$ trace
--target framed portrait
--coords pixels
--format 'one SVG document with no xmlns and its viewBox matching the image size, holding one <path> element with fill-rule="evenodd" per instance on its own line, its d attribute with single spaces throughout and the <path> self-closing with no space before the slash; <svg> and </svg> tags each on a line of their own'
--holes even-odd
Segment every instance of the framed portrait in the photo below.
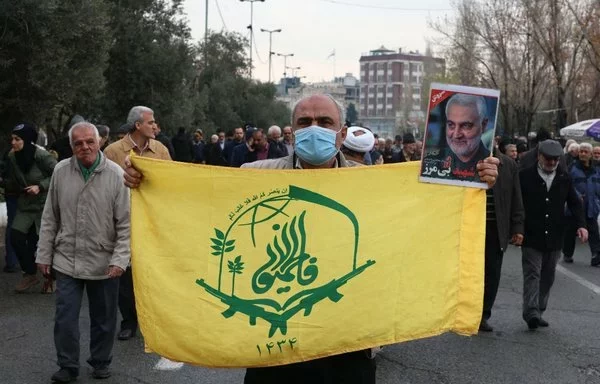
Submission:
<svg viewBox="0 0 600 384">
<path fill-rule="evenodd" d="M 425 137 L 423 145 L 420 174 L 420 181 L 424 182 L 455 185 L 478 188 L 487 189 L 487 183 L 480 181 L 476 167 L 478 163 L 491 156 L 493 149 L 500 91 L 496 90 L 455 85 L 432 83 L 430 91 Z"/>
</svg>

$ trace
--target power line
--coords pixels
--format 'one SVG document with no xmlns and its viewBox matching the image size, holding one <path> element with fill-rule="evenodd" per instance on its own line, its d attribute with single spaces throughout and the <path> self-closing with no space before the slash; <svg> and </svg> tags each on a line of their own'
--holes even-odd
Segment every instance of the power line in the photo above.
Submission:
<svg viewBox="0 0 600 384">
<path fill-rule="evenodd" d="M 254 48 L 256 55 L 258 59 L 261 64 L 266 64 L 266 62 L 262 60 L 258 51 L 256 42 L 254 33 L 251 34 L 253 40 Z"/>
<path fill-rule="evenodd" d="M 353 3 L 343 1 L 335 0 L 321 0 L 321 1 L 339 5 L 343 5 L 350 6 L 365 8 L 373 9 L 392 10 L 404 11 L 425 12 L 434 12 L 438 11 L 440 12 L 447 11 L 451 11 L 452 9 L 416 8 L 395 7 L 385 6 L 372 5 Z"/>
<path fill-rule="evenodd" d="M 217 0 L 215 0 L 216 6 L 220 17 L 223 25 L 223 28 L 226 30 L 228 30 L 220 8 L 219 1 Z"/>
</svg>

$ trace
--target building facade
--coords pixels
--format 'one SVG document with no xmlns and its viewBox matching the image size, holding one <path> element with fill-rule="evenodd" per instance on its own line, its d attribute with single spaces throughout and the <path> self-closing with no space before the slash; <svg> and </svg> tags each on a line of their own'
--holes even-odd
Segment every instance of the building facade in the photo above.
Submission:
<svg viewBox="0 0 600 384">
<path fill-rule="evenodd" d="M 402 53 L 387 49 L 383 46 L 360 57 L 360 103 L 359 116 L 361 123 L 370 128 L 381 136 L 386 137 L 392 137 L 399 132 L 398 127 L 415 127 L 426 118 L 422 100 L 424 78 L 428 75 L 443 74 L 445 70 L 445 59 L 422 55 L 417 52 Z"/>
<path fill-rule="evenodd" d="M 351 103 L 355 104 L 357 110 L 359 106 L 360 86 L 359 80 L 350 73 L 348 73 L 343 77 L 336 77 L 333 81 L 329 81 L 310 83 L 301 83 L 298 78 L 288 78 L 288 82 L 282 79 L 278 88 L 278 94 L 277 99 L 286 103 L 291 110 L 297 102 L 303 98 L 317 94 L 329 94 L 345 108 Z M 289 79 L 295 79 L 290 82 Z"/>
</svg>

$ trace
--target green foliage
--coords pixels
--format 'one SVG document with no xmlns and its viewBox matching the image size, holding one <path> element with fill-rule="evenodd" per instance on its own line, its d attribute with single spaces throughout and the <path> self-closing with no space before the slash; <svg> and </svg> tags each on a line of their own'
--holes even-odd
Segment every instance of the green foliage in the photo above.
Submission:
<svg viewBox="0 0 600 384">
<path fill-rule="evenodd" d="M 107 53 L 112 35 L 108 28 L 110 5 L 107 1 L 97 0 L 0 0 L 0 31 L 0 68 L 3 74 L 0 80 L 0 118 L 7 130 L 21 119 L 44 125 L 54 134 L 62 124 L 60 120 L 78 110 L 87 110 L 96 103 L 104 84 L 103 73 L 106 67 Z"/>
<path fill-rule="evenodd" d="M 110 51 L 109 66 L 105 74 L 107 83 L 105 94 L 103 120 L 114 126 L 118 126 L 123 123 L 130 108 L 135 105 L 147 105 L 155 110 L 157 120 L 165 131 L 176 131 L 179 126 L 190 126 L 192 118 L 192 84 L 195 76 L 194 65 L 195 49 L 192 45 L 190 31 L 183 18 L 182 1 L 160 1 L 138 0 L 136 1 L 116 1 L 111 20 L 115 38 Z"/>
<path fill-rule="evenodd" d="M 211 131 L 219 129 L 229 130 L 246 122 L 251 122 L 260 127 L 267 127 L 273 124 L 284 125 L 288 123 L 290 112 L 286 105 L 275 100 L 276 89 L 273 84 L 254 81 L 248 78 L 249 68 L 249 63 L 245 55 L 247 40 L 238 33 L 223 32 L 225 33 L 210 33 L 206 43 L 199 44 L 199 56 L 202 61 L 198 63 L 199 73 L 196 81 L 197 99 L 196 97 L 195 124 Z"/>
<path fill-rule="evenodd" d="M 265 128 L 272 124 L 287 124 L 290 111 L 283 103 L 275 101 L 275 87 L 248 79 L 249 63 L 246 56 L 248 41 L 237 33 L 211 33 L 206 44 L 194 44 L 183 11 L 182 0 L 0 0 L 0 118 L 3 137 L 18 121 L 30 121 L 46 129 L 52 141 L 76 112 L 91 121 L 107 124 L 115 129 L 123 123 L 130 108 L 135 105 L 145 105 L 154 109 L 163 129 L 173 134 L 179 127 L 202 128 L 208 132 L 218 129 L 230 130 L 248 121 Z"/>
</svg>

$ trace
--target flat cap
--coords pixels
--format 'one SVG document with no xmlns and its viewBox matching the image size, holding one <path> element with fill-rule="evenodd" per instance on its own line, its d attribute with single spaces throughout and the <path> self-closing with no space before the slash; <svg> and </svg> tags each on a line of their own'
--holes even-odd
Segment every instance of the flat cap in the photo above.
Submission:
<svg viewBox="0 0 600 384">
<path fill-rule="evenodd" d="M 557 141 L 549 139 L 550 140 L 545 140 L 539 143 L 538 147 L 538 151 L 545 156 L 550 157 L 560 157 L 563 153 L 562 147 Z"/>
</svg>

